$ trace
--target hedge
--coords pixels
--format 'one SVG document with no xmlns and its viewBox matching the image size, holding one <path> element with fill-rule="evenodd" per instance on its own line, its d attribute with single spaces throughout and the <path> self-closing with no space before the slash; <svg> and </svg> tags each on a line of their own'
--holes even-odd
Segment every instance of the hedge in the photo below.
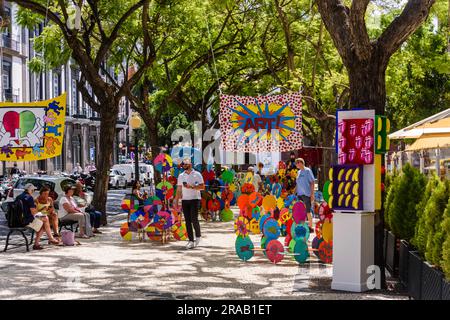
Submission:
<svg viewBox="0 0 450 320">
<path fill-rule="evenodd" d="M 444 219 L 442 223 L 442 226 L 444 241 L 442 253 L 442 260 L 441 262 L 442 268 L 446 276 L 447 280 L 449 280 L 450 282 L 450 199 L 449 199 L 444 215 Z"/>
<path fill-rule="evenodd" d="M 408 164 L 403 167 L 402 173 L 398 176 L 394 178 L 390 185 L 385 204 L 386 220 L 392 232 L 399 238 L 410 241 L 413 237 L 415 233 L 415 228 L 418 218 L 416 208 L 418 200 L 422 197 L 424 189 L 426 185 L 426 177 L 417 169 Z"/>
</svg>

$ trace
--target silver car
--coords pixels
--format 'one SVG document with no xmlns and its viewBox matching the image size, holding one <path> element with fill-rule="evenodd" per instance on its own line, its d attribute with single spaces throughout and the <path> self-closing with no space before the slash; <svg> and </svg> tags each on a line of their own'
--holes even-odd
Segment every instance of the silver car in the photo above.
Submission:
<svg viewBox="0 0 450 320">
<path fill-rule="evenodd" d="M 109 179 L 109 187 L 118 189 L 121 188 L 126 189 L 128 182 L 125 173 L 124 173 L 117 169 L 112 169 L 110 170 Z"/>
</svg>

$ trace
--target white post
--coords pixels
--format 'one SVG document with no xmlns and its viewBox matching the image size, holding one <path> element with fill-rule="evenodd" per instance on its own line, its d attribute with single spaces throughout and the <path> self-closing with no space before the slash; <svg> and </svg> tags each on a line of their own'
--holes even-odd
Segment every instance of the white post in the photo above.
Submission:
<svg viewBox="0 0 450 320">
<path fill-rule="evenodd" d="M 420 156 L 420 172 L 423 174 L 425 170 L 425 164 L 424 153 L 422 149 L 419 154 Z"/>
<path fill-rule="evenodd" d="M 436 173 L 439 178 L 441 176 L 440 171 L 440 150 L 438 147 L 436 150 L 435 148 L 435 153 L 436 159 L 435 157 L 436 164 L 435 162 L 436 169 Z"/>
<path fill-rule="evenodd" d="M 374 289 L 370 283 L 371 277 L 370 271 L 374 264 L 374 213 L 363 213 L 335 212 L 333 219 L 333 272 L 332 289 L 353 292 L 362 292 Z"/>
</svg>

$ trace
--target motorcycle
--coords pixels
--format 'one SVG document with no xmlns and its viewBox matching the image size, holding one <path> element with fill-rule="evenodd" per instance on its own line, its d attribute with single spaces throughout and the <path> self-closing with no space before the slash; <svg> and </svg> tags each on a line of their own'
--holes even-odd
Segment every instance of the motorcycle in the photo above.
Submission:
<svg viewBox="0 0 450 320">
<path fill-rule="evenodd" d="M 95 185 L 95 171 L 91 171 L 89 174 L 81 173 L 72 173 L 74 174 L 70 175 L 70 178 L 76 181 L 80 181 L 86 188 L 86 189 L 90 191 L 94 191 Z"/>
</svg>

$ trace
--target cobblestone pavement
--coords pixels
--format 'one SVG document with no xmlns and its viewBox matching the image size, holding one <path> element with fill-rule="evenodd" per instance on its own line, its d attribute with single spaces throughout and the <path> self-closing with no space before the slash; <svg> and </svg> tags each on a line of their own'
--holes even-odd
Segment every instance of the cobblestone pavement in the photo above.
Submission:
<svg viewBox="0 0 450 320">
<path fill-rule="evenodd" d="M 103 234 L 88 240 L 83 240 L 81 246 L 69 247 L 46 246 L 45 250 L 26 253 L 24 246 L 0 254 L 0 299 L 171 299 L 406 299 L 406 297 L 389 291 L 376 291 L 361 294 L 330 291 L 331 277 L 331 266 L 324 265 L 313 259 L 310 263 L 300 266 L 292 260 L 286 257 L 280 264 L 273 265 L 259 252 L 248 262 L 241 262 L 234 253 L 234 240 L 233 223 L 209 222 L 201 222 L 203 235 L 201 245 L 193 250 L 185 251 L 185 242 L 173 241 L 164 245 L 160 243 L 148 241 L 125 242 L 120 238 L 119 227 L 127 216 L 113 209 L 109 216 L 109 226 L 103 229 Z M 118 208 L 123 192 L 113 190 L 110 195 L 109 208 Z M 4 239 L 0 237 L 0 247 L 4 246 Z"/>
</svg>

